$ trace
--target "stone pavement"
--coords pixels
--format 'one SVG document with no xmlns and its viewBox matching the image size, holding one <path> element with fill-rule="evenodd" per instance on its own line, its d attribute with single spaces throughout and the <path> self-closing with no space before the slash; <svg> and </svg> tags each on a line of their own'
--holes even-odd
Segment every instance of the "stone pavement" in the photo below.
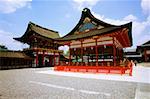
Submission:
<svg viewBox="0 0 150 99">
<path fill-rule="evenodd" d="M 135 95 L 135 99 L 150 99 L 150 83 L 149 85 L 147 84 L 138 84 L 136 90 Z"/>
<path fill-rule="evenodd" d="M 24 69 L 8 70 L 4 70 L 0 71 L 0 99 L 136 99 L 140 99 L 135 96 L 139 97 L 137 93 L 138 93 L 138 89 L 140 91 L 139 93 L 145 92 L 149 93 L 149 84 L 147 83 L 132 82 L 122 81 L 95 79 L 84 78 L 58 75 L 50 74 L 39 73 L 39 72 L 44 71 L 51 71 L 51 69 L 49 68 L 33 68 L 28 69 Z M 142 96 L 142 99 L 149 99 L 148 96 Z"/>
</svg>

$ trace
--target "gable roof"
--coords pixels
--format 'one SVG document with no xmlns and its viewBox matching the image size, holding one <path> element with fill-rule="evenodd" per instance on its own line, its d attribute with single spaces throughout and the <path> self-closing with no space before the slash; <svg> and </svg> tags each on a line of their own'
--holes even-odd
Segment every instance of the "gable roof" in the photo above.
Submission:
<svg viewBox="0 0 150 99">
<path fill-rule="evenodd" d="M 53 30 L 48 29 L 38 25 L 32 22 L 29 22 L 27 29 L 23 36 L 18 38 L 14 38 L 14 39 L 22 42 L 26 42 L 25 41 L 27 37 L 28 36 L 33 34 L 34 33 L 35 33 L 43 37 L 51 39 L 59 38 L 60 37 L 58 32 Z"/>
<path fill-rule="evenodd" d="M 68 40 L 73 40 L 77 39 L 84 38 L 97 35 L 103 35 L 122 28 L 127 28 L 129 30 L 128 33 L 129 39 L 132 47 L 133 42 L 132 44 L 132 22 L 126 23 L 128 24 L 119 25 L 115 25 L 109 24 L 98 19 L 93 16 L 88 8 L 84 8 L 82 12 L 81 18 L 80 19 L 78 23 L 68 34 L 63 37 L 56 39 L 57 40 L 67 41 Z M 86 30 L 81 33 L 76 34 L 76 31 L 80 29 L 81 27 L 82 25 L 83 27 L 84 22 L 86 19 L 86 18 L 90 19 L 91 24 L 93 21 L 96 25 L 98 27 L 94 29 L 89 29 L 87 32 Z M 100 26 L 103 28 L 98 28 Z"/>
<path fill-rule="evenodd" d="M 105 27 L 115 27 L 115 25 L 112 25 L 102 21 L 96 18 L 92 15 L 90 10 L 88 8 L 84 8 L 82 12 L 82 14 L 80 19 L 76 26 L 66 35 L 64 37 L 68 36 L 69 35 L 73 35 L 76 30 L 79 29 L 79 28 L 83 23 L 86 18 L 88 18 L 92 21 L 96 23 L 97 23 L 97 27 L 99 25 Z"/>
</svg>

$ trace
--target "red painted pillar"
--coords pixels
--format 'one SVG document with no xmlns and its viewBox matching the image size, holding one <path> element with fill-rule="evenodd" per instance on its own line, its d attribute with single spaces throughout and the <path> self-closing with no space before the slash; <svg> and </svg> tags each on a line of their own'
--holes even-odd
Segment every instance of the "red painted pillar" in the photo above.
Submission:
<svg viewBox="0 0 150 99">
<path fill-rule="evenodd" d="M 114 66 L 116 66 L 116 50 L 114 36 L 113 38 L 113 58 Z"/>
<path fill-rule="evenodd" d="M 43 51 L 42 58 L 42 64 L 44 67 L 44 61 L 45 51 Z"/>
<path fill-rule="evenodd" d="M 104 66 L 104 45 L 102 48 L 102 66 Z"/>
<path fill-rule="evenodd" d="M 60 65 L 60 52 L 58 57 L 59 61 L 58 59 L 59 63 L 58 65 Z"/>
<path fill-rule="evenodd" d="M 38 66 L 38 51 L 36 51 L 36 66 Z"/>
<path fill-rule="evenodd" d="M 69 65 L 71 65 L 71 48 L 69 44 Z"/>
<path fill-rule="evenodd" d="M 98 48 L 97 43 L 97 39 L 95 39 L 96 46 L 95 46 L 96 58 L 96 66 L 98 66 Z"/>
<path fill-rule="evenodd" d="M 144 49 L 144 57 L 146 63 L 147 61 L 147 55 L 145 47 Z"/>
<path fill-rule="evenodd" d="M 56 62 L 55 57 L 55 51 L 54 54 L 54 67 L 56 65 L 55 62 Z"/>
<path fill-rule="evenodd" d="M 81 40 L 81 52 L 82 64 L 83 66 L 83 40 Z"/>
</svg>

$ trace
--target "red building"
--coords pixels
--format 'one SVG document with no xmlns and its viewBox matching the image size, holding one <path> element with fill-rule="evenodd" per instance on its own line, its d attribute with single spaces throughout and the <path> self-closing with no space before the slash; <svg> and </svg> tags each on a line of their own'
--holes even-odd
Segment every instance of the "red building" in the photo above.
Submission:
<svg viewBox="0 0 150 99">
<path fill-rule="evenodd" d="M 143 57 L 144 60 L 142 61 L 146 62 L 150 62 L 150 40 L 148 41 L 143 44 L 139 46 L 137 46 L 137 51 L 141 53 Z"/>
<path fill-rule="evenodd" d="M 124 67 L 128 67 L 130 66 L 129 62 L 122 61 L 123 59 L 123 48 L 130 47 L 132 46 L 132 24 L 131 22 L 126 24 L 120 25 L 115 25 L 109 24 L 98 19 L 93 16 L 88 8 L 84 8 L 86 9 L 83 9 L 81 17 L 78 23 L 68 34 L 63 37 L 59 37 L 59 36 L 58 32 L 44 28 L 30 22 L 27 29 L 25 33 L 22 37 L 14 39 L 30 45 L 30 49 L 25 49 L 29 52 L 33 53 L 35 57 L 35 61 L 36 65 L 44 65 L 45 59 L 46 56 L 48 59 L 49 65 L 53 65 L 55 66 L 55 70 L 70 71 L 85 71 L 89 72 L 90 71 L 94 72 L 97 71 L 98 73 L 100 68 L 107 68 L 107 72 L 112 72 L 109 70 L 121 70 L 121 73 L 124 73 L 127 68 L 121 68 L 121 66 Z M 69 62 L 64 61 L 60 61 L 60 56 L 62 53 L 62 51 L 58 50 L 58 47 L 64 45 L 68 45 L 69 47 Z"/>
<path fill-rule="evenodd" d="M 31 22 L 29 22 L 27 29 L 23 36 L 18 38 L 14 38 L 14 39 L 23 43 L 26 43 L 31 46 L 30 47 L 26 49 L 23 50 L 27 53 L 26 54 L 32 57 L 34 57 L 34 59 L 32 67 L 36 67 L 51 66 L 58 65 L 59 63 L 59 59 L 60 55 L 64 52 L 60 50 L 58 50 L 58 48 L 60 45 L 59 43 L 55 42 L 56 37 L 57 38 L 61 38 L 60 37 L 57 31 L 54 31 L 43 27 L 38 25 Z"/>
</svg>

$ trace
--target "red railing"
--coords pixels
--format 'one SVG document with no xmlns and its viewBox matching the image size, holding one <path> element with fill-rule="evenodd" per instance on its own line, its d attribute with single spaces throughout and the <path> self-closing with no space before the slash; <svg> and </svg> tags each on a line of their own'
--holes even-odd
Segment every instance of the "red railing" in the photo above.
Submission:
<svg viewBox="0 0 150 99">
<path fill-rule="evenodd" d="M 75 72 L 82 72 L 97 73 L 104 73 L 108 74 L 110 73 L 115 74 L 119 74 L 123 75 L 121 74 L 126 74 L 126 73 L 130 75 L 131 77 L 132 75 L 132 63 L 130 62 L 128 62 L 128 64 L 124 66 L 118 66 L 120 65 L 112 66 L 95 66 L 95 64 L 89 66 L 89 65 L 81 63 L 78 63 L 78 66 L 77 64 L 75 65 L 67 63 L 62 64 L 54 67 L 54 70 L 57 71 L 64 71 L 68 72 L 66 71 Z"/>
</svg>

